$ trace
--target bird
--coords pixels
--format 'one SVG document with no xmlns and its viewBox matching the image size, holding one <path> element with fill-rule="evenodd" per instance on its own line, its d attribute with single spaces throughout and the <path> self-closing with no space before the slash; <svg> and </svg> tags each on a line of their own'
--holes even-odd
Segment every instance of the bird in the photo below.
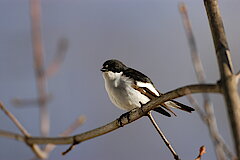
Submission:
<svg viewBox="0 0 240 160">
<path fill-rule="evenodd" d="M 149 78 L 141 72 L 127 66 L 120 61 L 116 59 L 111 59 L 104 62 L 101 69 L 103 78 L 105 83 L 105 88 L 112 103 L 117 107 L 125 111 L 129 111 L 135 108 L 140 107 L 153 99 L 158 97 L 162 95 L 155 87 L 153 83 L 150 78 Z M 168 117 L 172 117 L 171 116 L 170 112 L 176 116 L 176 114 L 170 108 L 176 108 L 190 113 L 195 110 L 193 108 L 174 100 L 170 100 L 165 102 L 158 107 L 153 110 L 157 112 Z"/>
</svg>

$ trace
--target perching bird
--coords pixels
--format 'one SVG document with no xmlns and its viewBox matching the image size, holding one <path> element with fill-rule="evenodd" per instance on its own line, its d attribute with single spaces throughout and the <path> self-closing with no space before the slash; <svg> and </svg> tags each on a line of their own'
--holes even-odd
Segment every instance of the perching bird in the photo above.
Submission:
<svg viewBox="0 0 240 160">
<path fill-rule="evenodd" d="M 118 60 L 113 59 L 111 60 L 107 60 L 103 65 L 102 69 L 101 69 L 105 83 L 105 87 L 110 99 L 113 104 L 119 108 L 124 110 L 129 111 L 137 107 L 141 107 L 142 104 L 145 104 L 154 98 L 161 96 L 161 94 L 154 86 L 150 78 L 138 71 L 129 67 L 128 67 Z M 175 116 L 175 113 L 169 108 L 175 108 L 180 109 L 184 111 L 191 112 L 195 110 L 190 107 L 176 101 L 171 100 L 162 104 L 154 110 L 168 117 L 172 116 L 165 110 L 171 111 Z"/>
</svg>

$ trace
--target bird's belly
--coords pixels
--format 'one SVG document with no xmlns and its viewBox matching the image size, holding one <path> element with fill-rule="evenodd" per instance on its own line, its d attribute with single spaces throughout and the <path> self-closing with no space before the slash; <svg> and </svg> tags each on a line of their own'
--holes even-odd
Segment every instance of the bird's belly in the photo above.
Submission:
<svg viewBox="0 0 240 160">
<path fill-rule="evenodd" d="M 134 89 L 129 85 L 124 85 L 126 86 L 121 86 L 115 87 L 111 86 L 107 87 L 108 93 L 111 100 L 113 104 L 114 104 L 119 108 L 124 110 L 128 110 L 128 111 L 133 109 L 137 107 L 141 107 L 141 105 L 140 103 L 144 104 L 148 102 L 149 100 L 149 98 L 148 98 L 140 93 L 140 92 Z"/>
</svg>

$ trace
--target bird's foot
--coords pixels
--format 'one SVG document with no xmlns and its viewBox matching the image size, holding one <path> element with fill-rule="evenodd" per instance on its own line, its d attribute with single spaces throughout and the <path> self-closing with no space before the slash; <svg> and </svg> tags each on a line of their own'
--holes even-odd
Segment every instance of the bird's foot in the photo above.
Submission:
<svg viewBox="0 0 240 160">
<path fill-rule="evenodd" d="M 130 120 L 130 112 L 127 112 L 123 114 L 117 119 L 118 123 L 119 126 L 122 127 L 124 126 L 123 121 L 125 119 L 127 119 L 128 123 Z"/>
<path fill-rule="evenodd" d="M 143 113 L 143 109 L 142 108 L 144 104 L 140 101 L 139 102 L 141 106 L 140 108 Z M 148 116 L 149 113 L 148 113 L 144 116 Z"/>
</svg>

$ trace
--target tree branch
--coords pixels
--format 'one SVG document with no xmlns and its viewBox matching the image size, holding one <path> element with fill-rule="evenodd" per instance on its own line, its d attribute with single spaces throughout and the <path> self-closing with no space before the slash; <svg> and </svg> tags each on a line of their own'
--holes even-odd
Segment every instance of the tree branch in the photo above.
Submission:
<svg viewBox="0 0 240 160">
<path fill-rule="evenodd" d="M 31 137 L 31 136 L 27 131 L 21 124 L 13 114 L 7 110 L 1 102 L 0 103 L 0 108 L 9 118 L 16 126 L 22 133 L 25 136 L 23 136 L 19 134 L 6 131 L 2 130 L 0 130 L 0 136 L 8 138 L 15 139 L 19 141 L 24 141 L 33 151 L 38 158 L 42 159 L 46 159 L 51 151 L 55 148 L 55 145 L 51 144 L 46 145 L 45 149 L 43 150 L 42 150 L 35 144 L 29 144 L 26 142 L 26 138 Z M 79 116 L 64 132 L 59 135 L 60 136 L 68 136 L 81 125 L 84 123 L 85 119 L 85 117 L 83 116 Z"/>
<path fill-rule="evenodd" d="M 165 144 L 171 152 L 174 157 L 175 160 L 180 160 L 179 156 L 177 154 L 166 137 L 159 127 L 158 126 L 153 117 L 150 111 L 147 115 L 148 115 L 148 117 L 155 128 L 163 140 Z"/>
<path fill-rule="evenodd" d="M 15 134 L 16 135 L 11 134 L 7 137 L 11 138 L 15 138 L 17 140 L 21 140 L 27 138 L 25 137 L 30 137 L 30 135 L 27 131 L 21 124 L 14 115 L 7 110 L 1 102 L 0 103 L 0 109 L 3 110 L 3 111 L 10 119 L 15 125 L 22 133 L 25 136 L 21 136 L 24 138 L 20 138 L 20 136 Z M 44 159 L 47 158 L 47 154 L 46 154 L 35 144 L 28 144 L 27 142 L 27 144 L 32 150 L 38 158 Z M 2 133 L 0 133 L 0 135 L 2 134 L 3 136 L 7 136 L 7 132 L 2 131 Z"/>
<path fill-rule="evenodd" d="M 40 102 L 39 104 L 40 114 L 40 127 L 41 135 L 43 136 L 47 136 L 49 132 L 50 125 L 49 121 L 49 117 L 48 113 L 46 100 L 45 100 L 47 96 L 46 85 L 47 85 L 45 72 L 44 68 L 43 55 L 43 47 L 41 37 L 41 23 L 40 25 L 41 19 L 41 15 L 40 0 L 30 0 L 30 15 L 31 19 L 32 37 L 33 52 L 35 73 L 36 77 L 38 94 Z"/>
<path fill-rule="evenodd" d="M 205 80 L 205 75 L 203 71 L 203 67 L 199 56 L 198 54 L 196 42 L 193 34 L 192 29 L 188 15 L 187 10 L 187 9 L 184 3 L 180 3 L 179 6 L 179 11 L 182 17 L 183 24 L 185 31 L 189 46 L 191 55 L 191 57 L 193 64 L 195 73 L 200 84 L 201 83 L 206 83 Z"/>
<path fill-rule="evenodd" d="M 203 96 L 204 104 L 204 112 L 199 108 L 194 98 L 190 95 L 188 97 L 189 101 L 195 106 L 196 110 L 199 114 L 201 118 L 207 126 L 210 135 L 215 148 L 215 152 L 217 157 L 217 159 L 225 159 L 225 153 L 228 155 L 231 160 L 235 157 L 230 151 L 224 141 L 218 130 L 218 129 L 214 112 L 214 110 L 210 97 L 208 93 L 203 93 L 202 96 Z M 199 83 L 206 83 L 206 78 L 202 64 L 197 50 L 197 46 L 195 40 L 192 30 L 186 7 L 182 2 L 179 6 L 179 10 L 182 16 L 184 27 L 187 37 L 189 44 L 191 55 L 192 60 L 197 79 Z"/>
<path fill-rule="evenodd" d="M 29 137 L 30 135 L 27 131 L 16 118 L 15 116 L 6 109 L 2 103 L 1 101 L 0 104 L 0 108 L 9 118 L 20 131 L 22 134 Z"/>
<path fill-rule="evenodd" d="M 240 102 L 237 85 L 237 81 L 236 77 L 233 73 L 232 60 L 231 62 L 230 52 L 227 41 L 220 12 L 217 0 L 204 0 L 204 3 L 208 17 L 214 43 L 220 73 L 221 77 L 221 85 L 223 89 L 223 93 L 227 107 L 228 115 L 229 117 L 233 135 L 236 153 L 237 153 L 238 159 L 240 159 L 240 107 Z"/>
<path fill-rule="evenodd" d="M 52 76 L 57 72 L 59 71 L 60 67 L 64 60 L 68 47 L 68 40 L 64 38 L 63 38 L 59 40 L 57 49 L 56 54 L 54 58 L 50 64 L 45 71 L 46 77 L 48 77 Z"/>
<path fill-rule="evenodd" d="M 11 100 L 12 104 L 17 107 L 21 106 L 22 107 L 27 107 L 35 105 L 39 105 L 40 103 L 44 103 L 41 101 L 45 101 L 43 102 L 46 103 L 50 102 L 53 98 L 53 96 L 51 94 L 49 95 L 48 96 L 41 99 L 38 98 L 36 99 L 31 98 L 33 99 L 23 99 L 15 98 Z"/>
<path fill-rule="evenodd" d="M 180 97 L 181 97 L 188 94 L 195 93 L 207 92 L 214 93 L 221 93 L 222 91 L 219 85 L 213 84 L 198 84 L 196 85 L 190 85 L 179 88 L 164 94 L 162 96 L 155 99 L 144 105 L 140 108 L 136 108 L 130 111 L 129 113 L 129 117 L 127 118 L 123 118 L 122 117 L 121 122 L 123 126 L 128 124 L 144 116 L 150 111 L 166 101 Z M 73 144 L 78 143 L 97 137 L 115 130 L 121 127 L 119 124 L 119 120 L 118 119 L 116 120 L 111 122 L 105 125 L 95 129 L 76 135 L 67 137 L 27 137 L 25 138 L 18 135 L 17 134 L 18 139 L 14 138 L 15 137 L 12 133 L 11 136 L 6 136 L 6 134 L 4 134 L 4 136 L 9 138 L 13 138 L 20 141 L 23 141 L 28 144 Z"/>
<path fill-rule="evenodd" d="M 238 73 L 236 75 L 237 82 L 235 83 L 239 83 L 240 75 L 240 71 L 238 71 Z"/>
<path fill-rule="evenodd" d="M 25 137 L 20 134 L 15 133 L 7 131 L 1 130 L 0 131 L 0 136 L 3 137 L 4 137 L 17 140 L 18 141 L 23 141 L 24 142 L 25 141 Z"/>
<path fill-rule="evenodd" d="M 78 128 L 85 122 L 86 118 L 85 116 L 79 116 L 66 130 L 59 135 L 59 137 L 69 136 L 70 134 Z M 54 149 L 56 145 L 52 144 L 48 144 L 48 146 L 47 144 L 44 150 L 44 152 L 49 153 Z"/>
</svg>

